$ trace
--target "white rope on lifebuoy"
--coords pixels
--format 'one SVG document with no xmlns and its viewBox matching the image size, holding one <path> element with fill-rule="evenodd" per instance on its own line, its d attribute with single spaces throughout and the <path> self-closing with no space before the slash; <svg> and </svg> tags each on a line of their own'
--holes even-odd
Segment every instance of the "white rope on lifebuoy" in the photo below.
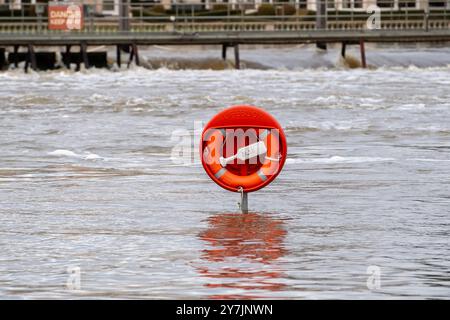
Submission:
<svg viewBox="0 0 450 320">
<path fill-rule="evenodd" d="M 280 155 L 278 158 L 274 158 L 266 156 L 265 155 L 265 159 L 267 159 L 271 161 L 280 161 L 281 157 Z"/>
</svg>

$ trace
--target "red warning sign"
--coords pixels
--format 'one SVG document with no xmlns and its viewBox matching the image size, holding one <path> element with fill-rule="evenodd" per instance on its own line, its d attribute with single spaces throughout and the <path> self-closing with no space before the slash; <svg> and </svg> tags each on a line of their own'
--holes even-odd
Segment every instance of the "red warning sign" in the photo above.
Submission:
<svg viewBox="0 0 450 320">
<path fill-rule="evenodd" d="M 75 4 L 50 4 L 48 8 L 48 28 L 51 30 L 81 30 L 83 27 L 83 10 L 81 5 Z"/>
<path fill-rule="evenodd" d="M 214 116 L 205 127 L 201 139 L 201 156 L 202 164 L 209 177 L 220 186 L 231 191 L 251 192 L 261 189 L 273 181 L 280 172 L 286 160 L 287 150 L 286 138 L 280 124 L 268 113 L 262 109 L 252 106 L 232 106 Z"/>
</svg>

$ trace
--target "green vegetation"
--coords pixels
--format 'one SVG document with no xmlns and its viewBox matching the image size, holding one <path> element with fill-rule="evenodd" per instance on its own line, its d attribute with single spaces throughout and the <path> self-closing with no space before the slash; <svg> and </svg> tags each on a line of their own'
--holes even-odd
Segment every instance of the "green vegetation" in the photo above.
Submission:
<svg viewBox="0 0 450 320">
<path fill-rule="evenodd" d="M 158 4 L 158 5 L 153 6 L 150 11 L 151 11 L 156 14 L 160 14 L 162 15 L 166 13 L 166 11 L 163 5 Z"/>
<path fill-rule="evenodd" d="M 296 13 L 296 9 L 294 5 L 290 4 L 283 4 L 282 7 L 282 14 L 287 15 L 295 15 Z"/>
<path fill-rule="evenodd" d="M 227 4 L 214 4 L 212 7 L 212 11 L 228 11 L 228 7 Z"/>
<path fill-rule="evenodd" d="M 257 11 L 257 14 L 263 16 L 272 16 L 276 14 L 274 5 L 266 3 L 264 3 L 260 5 Z"/>
</svg>

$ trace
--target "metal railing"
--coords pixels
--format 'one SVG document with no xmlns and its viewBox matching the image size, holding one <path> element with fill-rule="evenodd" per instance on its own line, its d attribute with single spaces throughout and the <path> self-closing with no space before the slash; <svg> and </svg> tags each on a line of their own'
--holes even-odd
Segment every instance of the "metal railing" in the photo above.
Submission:
<svg viewBox="0 0 450 320">
<path fill-rule="evenodd" d="M 433 0 L 383 0 L 379 1 L 371 0 L 322 0 L 325 5 L 323 10 L 316 10 L 321 0 L 295 0 L 282 2 L 248 1 L 237 1 L 226 3 L 207 1 L 203 3 L 199 0 L 174 1 L 170 2 L 164 0 L 160 3 L 148 2 L 134 2 L 114 0 L 91 0 L 79 1 L 75 0 L 67 3 L 80 3 L 83 9 L 84 23 L 83 29 L 70 31 L 75 33 L 160 32 L 194 32 L 269 31 L 336 30 L 368 30 L 367 20 L 376 13 L 380 29 L 410 30 L 415 29 L 450 29 L 450 0 L 437 1 Z M 48 3 L 14 5 L 0 4 L 0 33 L 59 33 L 68 31 L 49 30 Z M 375 2 L 379 9 L 368 11 Z M 129 15 L 120 16 L 119 12 L 129 12 Z"/>
</svg>

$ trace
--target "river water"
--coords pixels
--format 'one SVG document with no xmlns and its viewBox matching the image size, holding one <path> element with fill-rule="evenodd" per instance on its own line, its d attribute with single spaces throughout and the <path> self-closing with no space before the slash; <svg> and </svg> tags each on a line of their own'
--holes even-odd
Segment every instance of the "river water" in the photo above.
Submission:
<svg viewBox="0 0 450 320">
<path fill-rule="evenodd" d="M 115 71 L 106 70 L 34 72 L 26 75 L 20 69 L 0 73 L 0 298 L 287 298 L 291 299 L 352 298 L 450 298 L 449 230 L 450 217 L 450 74 L 448 49 L 441 49 L 433 56 L 436 66 L 381 66 L 367 70 L 338 67 L 300 68 L 272 67 L 266 70 L 149 70 L 137 67 Z M 238 214 L 238 194 L 222 190 L 210 180 L 197 160 L 197 149 L 192 149 L 191 160 L 180 163 L 174 156 L 173 148 L 183 140 L 193 144 L 203 124 L 224 107 L 237 104 L 250 104 L 263 107 L 277 118 L 284 128 L 288 142 L 288 159 L 282 172 L 270 186 L 249 196 L 250 214 Z M 268 56 L 255 62 L 267 65 L 274 61 Z M 403 55 L 414 56 L 418 51 L 403 49 Z M 263 54 L 254 50 L 253 57 Z"/>
</svg>

